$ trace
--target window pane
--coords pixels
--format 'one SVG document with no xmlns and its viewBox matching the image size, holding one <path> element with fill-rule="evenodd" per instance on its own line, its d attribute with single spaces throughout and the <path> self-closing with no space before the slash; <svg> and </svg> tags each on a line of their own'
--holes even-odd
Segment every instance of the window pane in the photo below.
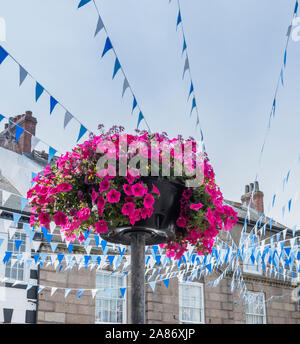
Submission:
<svg viewBox="0 0 300 344">
<path fill-rule="evenodd" d="M 262 293 L 249 293 L 249 299 L 247 304 L 246 305 L 246 323 L 251 324 L 261 324 L 265 323 L 265 307 L 264 294 Z"/>
<path fill-rule="evenodd" d="M 198 283 L 193 285 L 191 284 L 179 283 L 179 304 L 180 318 L 181 322 L 202 323 L 204 322 L 204 318 L 203 314 L 204 310 L 203 291 L 203 285 Z"/>
<path fill-rule="evenodd" d="M 106 272 L 97 272 L 96 277 L 96 288 L 105 288 L 96 293 L 96 303 L 95 301 L 96 309 L 95 313 L 96 315 L 96 322 L 123 323 L 123 315 L 125 311 L 125 298 L 123 298 L 121 293 L 120 288 L 125 286 L 126 281 L 124 277 Z M 109 293 L 104 289 L 110 289 L 111 287 L 111 292 Z"/>
</svg>

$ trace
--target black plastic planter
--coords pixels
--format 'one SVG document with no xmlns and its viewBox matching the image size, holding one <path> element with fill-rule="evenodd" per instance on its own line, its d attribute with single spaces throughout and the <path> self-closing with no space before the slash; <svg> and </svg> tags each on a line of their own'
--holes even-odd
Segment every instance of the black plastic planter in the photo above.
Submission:
<svg viewBox="0 0 300 344">
<path fill-rule="evenodd" d="M 149 218 L 136 222 L 135 226 L 122 227 L 114 230 L 110 230 L 100 236 L 107 241 L 127 245 L 131 245 L 131 233 L 143 232 L 145 235 L 145 244 L 148 245 L 158 244 L 167 242 L 175 238 L 175 227 L 176 221 L 179 215 L 180 207 L 180 198 L 185 187 L 183 184 L 176 182 L 171 182 L 165 179 L 158 179 L 158 177 L 143 177 L 142 181 L 148 185 L 149 190 L 152 190 L 152 185 L 154 184 L 160 192 L 160 198 L 155 202 L 154 206 L 153 215 Z"/>
</svg>

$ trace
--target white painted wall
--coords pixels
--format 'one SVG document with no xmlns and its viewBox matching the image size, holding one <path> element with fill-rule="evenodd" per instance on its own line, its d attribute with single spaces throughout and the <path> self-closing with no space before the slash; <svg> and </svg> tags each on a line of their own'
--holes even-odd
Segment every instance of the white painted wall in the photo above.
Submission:
<svg viewBox="0 0 300 344">
<path fill-rule="evenodd" d="M 32 172 L 37 173 L 41 171 L 41 166 L 26 157 L 0 147 L 0 169 L 3 176 L 21 193 L 23 197 L 26 197 L 27 192 L 31 185 Z M 3 308 L 13 309 L 12 323 L 25 323 L 26 310 L 35 310 L 37 305 L 27 300 L 27 293 L 26 289 L 8 288 L 0 286 L 0 323 L 4 321 L 3 316 Z M 8 230 L 4 228 L 3 220 L 0 220 L 0 237 L 6 239 L 0 247 L 0 279 L 5 278 L 5 264 L 3 264 L 3 258 L 7 249 Z M 30 271 L 27 269 L 24 274 L 24 282 L 28 283 Z M 26 249 L 29 257 L 30 255 L 30 246 L 29 239 L 27 239 Z"/>
<path fill-rule="evenodd" d="M 37 173 L 41 171 L 42 169 L 40 165 L 23 155 L 17 154 L 16 153 L 0 147 L 0 169 L 4 177 L 25 197 L 27 192 L 31 185 L 32 172 Z"/>
</svg>

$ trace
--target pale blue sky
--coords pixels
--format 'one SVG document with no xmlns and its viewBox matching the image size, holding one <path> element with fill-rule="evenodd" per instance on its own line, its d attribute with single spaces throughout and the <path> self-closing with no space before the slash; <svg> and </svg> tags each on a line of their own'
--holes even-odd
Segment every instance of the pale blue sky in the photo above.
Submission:
<svg viewBox="0 0 300 344">
<path fill-rule="evenodd" d="M 183 22 L 187 41 L 191 70 L 208 154 L 215 169 L 217 181 L 227 199 L 239 201 L 245 185 L 253 181 L 257 172 L 259 153 L 262 145 L 284 52 L 286 31 L 291 21 L 295 0 L 217 0 L 213 1 L 181 0 Z M 0 17 L 5 18 L 7 29 L 7 40 L 2 44 L 42 85 L 91 130 L 96 130 L 98 123 L 104 123 L 108 129 L 112 124 L 122 124 L 131 132 L 136 126 L 138 113 L 131 114 L 132 99 L 128 92 L 122 100 L 121 93 L 123 80 L 120 73 L 112 80 L 114 60 L 111 51 L 101 60 L 101 55 L 106 37 L 103 31 L 93 38 L 97 21 L 97 14 L 92 2 L 77 10 L 78 0 L 0 0 Z M 125 72 L 152 131 L 166 131 L 172 136 L 179 134 L 196 136 L 194 115 L 189 117 L 191 105 L 186 102 L 189 89 L 188 77 L 182 80 L 184 60 L 181 56 L 182 40 L 180 29 L 176 33 L 177 1 L 159 0 L 97 0 L 102 17 Z M 286 190 L 282 193 L 282 179 L 300 153 L 300 70 L 299 66 L 300 42 L 291 41 L 289 46 L 284 88 L 280 87 L 276 115 L 264 153 L 259 180 L 261 188 L 264 192 L 266 209 L 275 192 L 280 191 L 280 197 L 272 213 L 277 220 L 290 226 L 300 222 L 299 203 L 293 204 L 291 213 L 282 218 L 281 208 L 300 189 L 299 170 L 297 163 Z M 49 98 L 44 94 L 36 104 L 34 98 L 34 82 L 28 77 L 19 89 L 19 72 L 15 63 L 8 59 L 0 66 L 0 114 L 15 115 L 30 109 L 39 120 L 37 136 L 62 152 L 70 148 L 75 144 L 79 129 L 77 124 L 70 124 L 66 131 L 63 130 L 64 110 L 58 107 L 49 116 Z"/>
</svg>

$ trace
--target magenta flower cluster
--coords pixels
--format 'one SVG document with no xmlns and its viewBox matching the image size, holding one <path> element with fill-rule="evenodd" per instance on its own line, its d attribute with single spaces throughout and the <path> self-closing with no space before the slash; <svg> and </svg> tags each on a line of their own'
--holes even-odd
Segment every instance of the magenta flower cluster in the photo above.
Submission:
<svg viewBox="0 0 300 344">
<path fill-rule="evenodd" d="M 163 153 L 149 142 L 154 138 L 160 143 L 174 147 L 174 143 L 187 144 L 193 148 L 191 153 L 184 153 L 187 170 L 190 172 L 197 168 L 197 161 L 195 157 L 195 143 L 191 137 L 185 141 L 180 137 L 176 139 L 169 139 L 165 133 L 151 135 L 146 132 L 135 135 L 126 135 L 116 131 L 90 137 L 91 138 L 60 157 L 53 166 L 47 166 L 43 172 L 33 179 L 34 185 L 27 193 L 27 197 L 30 201 L 31 210 L 35 215 L 31 216 L 30 222 L 31 226 L 42 226 L 48 228 L 52 220 L 64 232 L 66 240 L 73 241 L 77 239 L 81 241 L 85 240 L 84 231 L 90 231 L 100 234 L 116 228 L 135 224 L 152 216 L 155 204 L 161 194 L 155 185 L 145 185 L 139 169 L 130 167 L 127 162 L 138 153 L 145 158 L 154 157 L 155 161 L 160 163 L 167 160 Z M 199 255 L 210 253 L 216 236 L 222 228 L 229 230 L 236 224 L 237 216 L 233 209 L 223 204 L 223 197 L 215 182 L 213 170 L 205 157 L 204 162 L 204 178 L 199 182 L 199 186 L 187 187 L 183 191 L 180 202 L 180 214 L 176 222 L 176 239 L 161 246 L 166 248 L 168 256 L 179 259 L 187 249 L 188 244 L 194 245 Z M 183 154 L 172 147 L 169 165 L 172 173 L 178 162 L 182 163 Z M 120 147 L 121 140 L 129 146 L 133 144 L 143 144 L 139 150 L 135 148 L 124 152 Z M 97 163 L 102 156 L 108 158 L 107 163 L 99 170 Z M 125 162 L 127 167 L 125 175 L 121 175 L 119 168 L 119 162 Z M 183 184 L 189 177 L 184 174 L 176 179 Z M 146 166 L 147 170 L 151 171 L 151 160 L 149 159 Z M 115 159 L 116 164 L 108 163 L 111 158 Z"/>
</svg>

